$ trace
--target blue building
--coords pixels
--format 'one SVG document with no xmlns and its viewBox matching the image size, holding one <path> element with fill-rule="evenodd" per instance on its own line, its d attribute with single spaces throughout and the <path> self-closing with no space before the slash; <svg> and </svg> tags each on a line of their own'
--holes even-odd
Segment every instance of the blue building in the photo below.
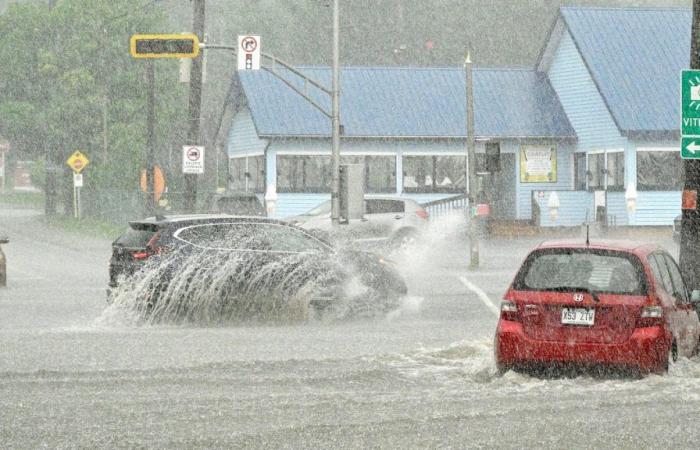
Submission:
<svg viewBox="0 0 700 450">
<path fill-rule="evenodd" d="M 499 142 L 502 168 L 486 179 L 495 218 L 503 220 L 534 220 L 542 226 L 577 225 L 594 217 L 605 205 L 608 219 L 622 225 L 668 225 L 679 212 L 682 169 L 678 153 L 678 73 L 688 64 L 689 38 L 680 43 L 678 36 L 690 36 L 691 11 L 687 9 L 652 9 L 562 8 L 534 69 L 476 69 L 474 73 L 475 129 L 479 167 L 483 166 L 486 143 Z M 465 192 L 466 117 L 465 73 L 462 68 L 345 67 L 341 71 L 341 153 L 343 161 L 366 164 L 366 193 L 411 197 L 423 203 Z M 284 217 L 300 213 L 330 198 L 330 120 L 272 74 L 265 71 L 239 72 L 244 101 L 230 127 L 228 149 L 232 189 L 259 192 L 274 190 L 278 199 L 274 216 Z M 302 67 L 301 71 L 330 86 L 330 69 L 321 67 Z M 625 193 L 631 186 L 637 193 L 635 210 L 626 208 Z M 310 87 L 308 93 L 329 110 L 330 98 Z M 547 213 L 554 193 L 560 203 L 556 219 Z M 303 81 L 288 73 L 284 77 L 304 90 Z"/>
</svg>

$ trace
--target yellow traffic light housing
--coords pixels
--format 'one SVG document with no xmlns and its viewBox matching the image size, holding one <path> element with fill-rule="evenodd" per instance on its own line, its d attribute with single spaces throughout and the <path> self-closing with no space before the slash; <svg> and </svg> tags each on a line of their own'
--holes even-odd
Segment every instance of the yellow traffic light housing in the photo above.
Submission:
<svg viewBox="0 0 700 450">
<path fill-rule="evenodd" d="M 130 40 L 130 52 L 133 58 L 196 58 L 199 54 L 200 46 L 198 37 L 194 34 L 146 34 L 142 35 L 133 35 Z"/>
</svg>

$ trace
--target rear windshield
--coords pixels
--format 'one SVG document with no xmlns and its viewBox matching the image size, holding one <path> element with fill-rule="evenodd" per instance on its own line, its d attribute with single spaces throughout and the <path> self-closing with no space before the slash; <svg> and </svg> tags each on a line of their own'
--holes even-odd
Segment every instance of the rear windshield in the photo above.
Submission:
<svg viewBox="0 0 700 450">
<path fill-rule="evenodd" d="M 150 240 L 155 234 L 155 230 L 150 230 L 129 228 L 113 243 L 116 245 L 131 248 L 145 248 Z"/>
<path fill-rule="evenodd" d="M 405 211 L 405 206 L 404 202 L 399 200 L 377 199 L 369 199 L 365 201 L 366 214 L 402 213 Z"/>
<path fill-rule="evenodd" d="M 573 292 L 579 290 L 588 290 L 600 293 L 642 295 L 646 294 L 646 281 L 641 263 L 637 257 L 627 253 L 614 251 L 585 249 L 547 249 L 533 252 L 525 261 L 514 282 L 514 290 L 532 290 Z"/>
<path fill-rule="evenodd" d="M 315 238 L 298 229 L 276 224 L 270 224 L 250 223 L 246 224 L 234 223 L 223 223 L 219 224 L 207 224 L 190 226 L 179 230 L 175 233 L 175 238 L 201 248 L 224 250 L 247 250 L 281 252 L 292 252 L 296 253 L 325 251 L 329 248 Z"/>
</svg>

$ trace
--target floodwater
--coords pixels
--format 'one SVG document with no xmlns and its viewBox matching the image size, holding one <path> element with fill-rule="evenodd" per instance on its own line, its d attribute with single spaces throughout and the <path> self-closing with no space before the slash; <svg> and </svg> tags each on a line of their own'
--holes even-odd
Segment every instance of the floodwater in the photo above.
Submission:
<svg viewBox="0 0 700 450">
<path fill-rule="evenodd" d="M 700 360 L 680 360 L 667 375 L 640 379 L 581 377 L 545 379 L 510 372 L 499 378 L 495 373 L 492 342 L 498 302 L 524 255 L 539 239 L 482 242 L 482 267 L 477 271 L 467 270 L 466 244 L 453 225 L 439 227 L 430 235 L 428 245 L 394 257 L 409 284 L 409 294 L 395 313 L 370 319 L 264 325 L 215 326 L 137 325 L 121 309 L 105 304 L 109 242 L 47 229 L 30 210 L 1 210 L 0 227 L 12 240 L 4 249 L 8 257 L 8 288 L 0 290 L 0 440 L 3 448 L 145 447 L 270 448 L 414 448 L 437 447 L 484 448 L 641 448 L 696 448 L 696 417 L 700 404 Z M 675 253 L 669 230 L 665 244 Z"/>
</svg>

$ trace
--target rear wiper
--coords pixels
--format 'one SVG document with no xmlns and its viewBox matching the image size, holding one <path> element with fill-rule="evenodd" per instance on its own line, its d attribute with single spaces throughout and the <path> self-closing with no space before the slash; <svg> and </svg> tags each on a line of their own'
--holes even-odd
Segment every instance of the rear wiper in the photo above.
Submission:
<svg viewBox="0 0 700 450">
<path fill-rule="evenodd" d="M 573 291 L 582 291 L 590 294 L 594 301 L 598 303 L 601 302 L 599 298 L 596 291 L 587 287 L 575 286 L 559 286 L 561 287 L 549 288 L 545 290 L 562 292 Z"/>
</svg>

